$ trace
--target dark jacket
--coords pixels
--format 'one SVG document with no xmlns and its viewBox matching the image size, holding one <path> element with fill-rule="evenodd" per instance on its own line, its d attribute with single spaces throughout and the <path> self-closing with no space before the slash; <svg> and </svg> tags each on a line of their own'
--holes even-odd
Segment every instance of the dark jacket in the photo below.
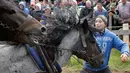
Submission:
<svg viewBox="0 0 130 73">
<path fill-rule="evenodd" d="M 41 20 L 42 12 L 40 11 L 32 11 L 32 13 L 30 15 L 39 21 Z"/>
<path fill-rule="evenodd" d="M 90 9 L 86 7 L 84 8 L 82 8 L 80 14 L 80 18 L 82 18 L 86 16 L 91 12 L 94 10 L 92 9 Z M 93 13 L 91 16 L 92 18 Z"/>
</svg>

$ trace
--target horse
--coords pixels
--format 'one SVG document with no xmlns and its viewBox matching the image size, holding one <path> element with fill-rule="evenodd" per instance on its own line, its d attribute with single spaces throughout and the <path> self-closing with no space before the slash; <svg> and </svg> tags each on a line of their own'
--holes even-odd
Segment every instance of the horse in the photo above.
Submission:
<svg viewBox="0 0 130 73">
<path fill-rule="evenodd" d="M 43 25 L 42 25 L 35 19 L 29 15 L 24 14 L 14 3 L 8 0 L 0 0 L 0 35 L 1 33 L 0 40 L 0 67 L 1 65 L 0 72 L 3 73 L 35 73 L 40 71 L 36 64 L 34 63 L 27 50 L 24 44 L 29 44 L 30 46 L 34 46 L 37 42 L 36 38 L 37 39 L 42 39 L 44 37 L 43 35 L 46 30 L 46 27 Z M 38 35 L 42 35 L 41 37 L 37 37 L 35 36 L 40 36 Z M 34 38 L 36 39 L 33 39 Z"/>
<path fill-rule="evenodd" d="M 1 34 L 2 32 L 2 36 L 0 36 L 0 40 L 1 40 L 5 41 L 3 40 L 10 41 L 14 41 L 22 43 L 26 41 L 26 43 L 32 43 L 26 40 L 29 39 L 24 35 L 27 34 L 29 35 L 30 34 L 40 35 L 43 34 L 44 30 L 45 32 L 45 26 L 42 25 L 37 21 L 29 15 L 24 14 L 21 10 L 18 9 L 18 7 L 14 6 L 13 2 L 11 5 L 10 1 L 5 1 L 1 0 L 0 9 L 2 10 L 0 11 L 1 15 L 0 13 L 1 19 L 0 17 L 1 22 L 0 23 L 1 27 L 0 27 L 2 31 L 0 31 Z M 8 33 L 6 34 L 3 33 Z M 9 5 L 6 5 L 7 4 Z M 20 40 L 17 40 L 18 39 Z"/>
<path fill-rule="evenodd" d="M 99 31 L 94 28 L 88 25 L 87 20 L 83 20 L 85 21 L 82 23 L 80 23 L 81 21 L 77 23 L 75 22 L 75 15 L 72 13 L 76 11 L 74 11 L 70 13 L 66 12 L 65 13 L 70 15 L 66 18 L 63 17 L 65 16 L 59 15 L 64 20 L 62 21 L 60 20 L 54 22 L 56 23 L 53 23 L 57 25 L 54 29 L 46 29 L 48 30 L 52 30 L 51 34 L 47 32 L 47 37 L 44 37 L 44 35 L 42 40 L 41 38 L 43 37 L 34 37 L 42 34 L 46 30 L 45 26 L 43 29 L 42 27 L 39 22 L 38 22 L 30 16 L 29 16 L 25 14 L 17 8 L 14 4 L 9 1 L 5 0 L 1 0 L 0 3 L 2 4 L 0 7 L 0 14 L 1 18 L 0 19 L 1 23 L 0 32 L 3 33 L 7 33 L 0 36 L 3 39 L 0 39 L 2 41 L 0 46 L 1 47 L 0 52 L 0 58 L 1 56 L 0 64 L 1 68 L 0 69 L 1 73 L 16 73 L 14 72 L 21 73 L 39 73 L 37 72 L 46 73 L 59 73 L 61 72 L 58 67 L 57 65 L 60 64 L 62 67 L 62 63 L 63 65 L 67 59 L 68 60 L 72 54 L 74 54 L 78 57 L 84 59 L 84 60 L 89 62 L 92 66 L 97 67 L 101 65 L 103 61 L 102 55 L 99 48 L 96 43 L 96 41 L 92 34 L 93 31 Z M 45 72 L 41 71 L 41 70 L 34 62 L 29 54 L 27 49 L 26 48 L 23 44 L 11 44 L 7 42 L 4 43 L 3 41 L 11 41 L 19 43 L 26 43 L 34 45 L 34 43 L 37 43 L 42 41 L 37 41 L 38 40 L 36 39 L 41 40 L 45 41 L 40 44 L 40 48 L 44 48 L 40 51 L 44 51 L 41 53 L 46 55 L 43 56 L 45 56 L 43 60 L 44 60 L 45 68 L 46 69 Z M 61 35 L 61 33 L 63 33 L 66 35 Z M 31 36 L 35 35 L 33 38 L 33 40 Z M 74 18 L 69 18 L 73 16 Z M 82 33 L 82 36 L 81 35 L 80 33 Z M 66 59 L 63 58 L 66 57 Z M 69 11 L 72 9 L 68 10 Z M 86 42 L 86 46 L 85 44 Z"/>
<path fill-rule="evenodd" d="M 65 65 L 63 64 L 66 64 L 72 55 L 76 55 L 77 57 L 86 61 L 92 66 L 95 67 L 99 67 L 102 63 L 103 65 L 103 55 L 100 50 L 93 35 L 94 32 L 98 32 L 101 31 L 88 24 L 88 20 L 84 19 L 76 19 L 76 13 L 75 8 L 71 7 L 73 8 L 65 9 L 63 11 L 59 11 L 56 15 L 55 13 L 55 18 L 52 17 L 52 21 L 49 20 L 49 21 L 47 25 L 51 25 L 48 27 L 47 26 L 48 30 L 52 29 L 50 30 L 52 31 L 48 31 L 48 37 L 47 41 L 44 42 L 44 46 L 43 46 L 47 52 L 47 56 L 48 55 L 50 59 L 47 60 L 51 60 L 50 64 L 55 64 L 55 62 L 59 64 L 60 64 L 61 67 Z M 53 67 L 52 70 L 49 71 L 49 73 L 53 73 L 50 71 L 53 71 L 54 73 L 58 73 L 56 72 L 55 71 Z M 52 24 L 50 24 L 51 22 Z"/>
</svg>

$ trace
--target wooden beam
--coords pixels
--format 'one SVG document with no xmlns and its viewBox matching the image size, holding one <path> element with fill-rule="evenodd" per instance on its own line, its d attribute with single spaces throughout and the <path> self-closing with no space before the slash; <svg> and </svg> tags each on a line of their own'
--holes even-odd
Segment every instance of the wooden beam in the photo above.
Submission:
<svg viewBox="0 0 130 73">
<path fill-rule="evenodd" d="M 130 30 L 111 30 L 112 32 L 118 35 L 130 35 Z"/>
<path fill-rule="evenodd" d="M 129 43 L 129 34 L 125 35 L 123 35 L 123 41 L 127 43 L 128 45 Z M 124 23 L 123 26 L 123 30 L 129 30 L 129 24 L 128 23 Z"/>
</svg>

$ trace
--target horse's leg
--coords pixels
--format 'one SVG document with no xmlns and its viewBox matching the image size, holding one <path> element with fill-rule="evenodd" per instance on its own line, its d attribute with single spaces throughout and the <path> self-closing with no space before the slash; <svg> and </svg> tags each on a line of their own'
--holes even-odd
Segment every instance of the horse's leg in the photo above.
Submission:
<svg viewBox="0 0 130 73">
<path fill-rule="evenodd" d="M 63 64 L 67 63 L 72 54 L 72 49 L 73 49 L 75 44 L 76 44 L 79 39 L 79 32 L 75 29 L 71 30 L 73 31 L 69 31 L 71 32 L 67 34 L 63 39 L 61 43 L 58 48 L 59 48 L 60 52 L 58 50 L 58 55 L 57 60 L 60 65 L 63 66 Z"/>
</svg>

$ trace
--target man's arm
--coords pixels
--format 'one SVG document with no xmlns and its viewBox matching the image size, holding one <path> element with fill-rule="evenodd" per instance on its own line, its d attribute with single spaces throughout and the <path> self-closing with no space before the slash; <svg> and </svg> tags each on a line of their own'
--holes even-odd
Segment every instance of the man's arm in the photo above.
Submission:
<svg viewBox="0 0 130 73">
<path fill-rule="evenodd" d="M 127 44 L 118 37 L 119 36 L 114 35 L 113 44 L 114 48 L 118 49 L 121 53 L 121 56 L 120 57 L 122 62 L 124 62 L 128 61 L 129 55 L 130 55 L 129 51 L 129 47 L 128 44 Z"/>
</svg>

